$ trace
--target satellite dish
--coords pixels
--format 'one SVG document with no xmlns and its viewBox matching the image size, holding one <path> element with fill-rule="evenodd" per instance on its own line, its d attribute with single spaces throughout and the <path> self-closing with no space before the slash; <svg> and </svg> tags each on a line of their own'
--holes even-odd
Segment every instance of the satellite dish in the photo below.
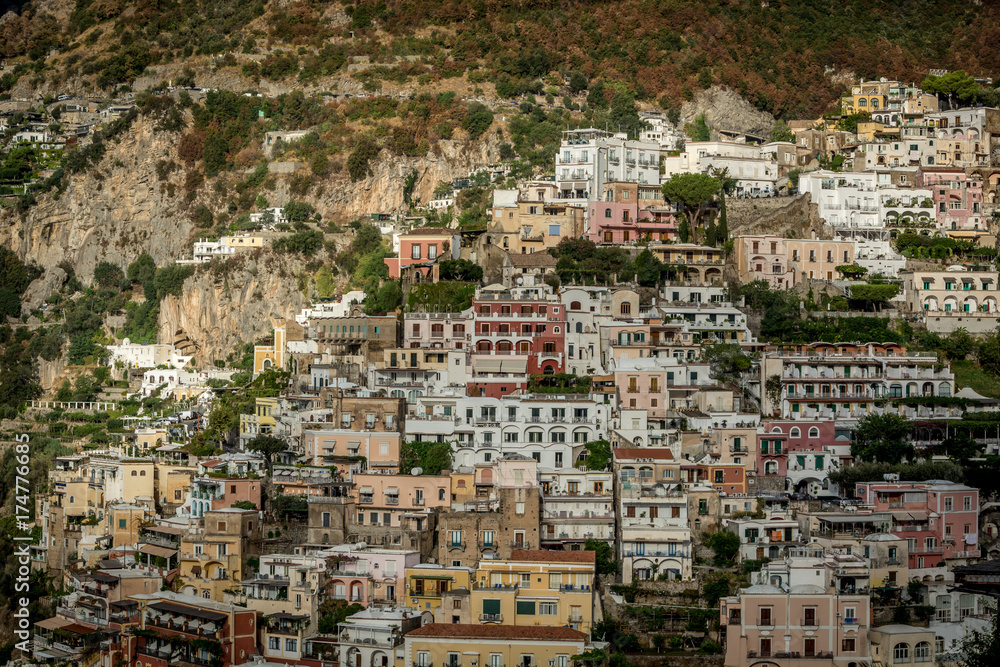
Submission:
<svg viewBox="0 0 1000 667">
<path fill-rule="evenodd" d="M 411 475 L 416 476 L 421 476 L 423 472 L 422 468 L 418 467 L 415 467 L 411 469 Z"/>
</svg>

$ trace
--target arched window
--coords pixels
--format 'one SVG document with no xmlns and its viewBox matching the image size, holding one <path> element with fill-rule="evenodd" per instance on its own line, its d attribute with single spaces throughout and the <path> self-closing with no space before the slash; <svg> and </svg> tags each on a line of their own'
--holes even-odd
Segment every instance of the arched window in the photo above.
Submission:
<svg viewBox="0 0 1000 667">
<path fill-rule="evenodd" d="M 781 428 L 778 426 L 776 426 L 772 428 L 772 433 L 781 433 L 783 432 Z"/>
<path fill-rule="evenodd" d="M 872 98 L 870 106 L 871 106 L 871 108 L 875 109 L 879 108 L 879 102 L 878 98 Z"/>
<path fill-rule="evenodd" d="M 893 652 L 894 662 L 898 663 L 910 661 L 909 654 L 910 646 L 905 643 L 899 643 L 894 646 Z"/>
<path fill-rule="evenodd" d="M 810 427 L 808 434 L 809 439 L 810 438 L 818 438 L 820 434 L 818 427 Z"/>
<path fill-rule="evenodd" d="M 570 309 L 573 310 L 580 310 L 582 309 L 581 304 L 579 301 L 572 301 L 570 305 Z"/>
<path fill-rule="evenodd" d="M 620 307 L 620 313 L 623 315 L 627 315 L 631 313 L 631 304 L 628 302 L 623 302 Z"/>
<path fill-rule="evenodd" d="M 575 332 L 578 333 L 582 333 L 583 331 L 583 326 L 582 322 L 576 322 L 575 327 Z"/>
<path fill-rule="evenodd" d="M 861 107 L 867 107 L 867 100 L 864 98 L 862 98 L 858 100 L 858 106 Z"/>
<path fill-rule="evenodd" d="M 914 648 L 914 662 L 929 662 L 931 654 L 930 642 L 918 642 Z"/>
<path fill-rule="evenodd" d="M 797 427 L 792 427 L 789 433 L 789 436 L 793 438 L 797 438 L 801 437 L 801 432 L 799 428 Z"/>
</svg>

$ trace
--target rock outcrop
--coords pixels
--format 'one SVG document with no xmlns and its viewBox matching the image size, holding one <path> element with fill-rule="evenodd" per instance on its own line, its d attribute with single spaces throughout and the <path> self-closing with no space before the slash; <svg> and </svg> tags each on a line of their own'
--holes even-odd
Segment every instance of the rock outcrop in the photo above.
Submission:
<svg viewBox="0 0 1000 667">
<path fill-rule="evenodd" d="M 684 104 L 681 109 L 682 123 L 690 123 L 703 113 L 712 135 L 713 141 L 724 137 L 719 133 L 744 134 L 769 140 L 775 119 L 768 113 L 757 110 L 735 91 L 719 86 L 714 86 L 709 89 L 700 91 L 693 100 Z"/>
<path fill-rule="evenodd" d="M 297 261 L 290 256 L 265 250 L 239 255 L 229 261 L 200 271 L 186 281 L 180 298 L 169 294 L 161 301 L 159 320 L 159 343 L 173 343 L 179 337 L 185 337 L 194 343 L 195 364 L 212 364 L 215 360 L 222 359 L 244 342 L 252 342 L 272 332 L 271 317 L 294 318 L 308 303 L 299 285 L 300 268 Z"/>
<path fill-rule="evenodd" d="M 0 225 L 0 242 L 16 251 L 23 257 L 47 269 L 67 260 L 83 282 L 88 282 L 96 264 L 102 259 L 125 267 L 145 251 L 160 265 L 167 264 L 180 255 L 192 225 L 184 209 L 181 194 L 161 186 L 156 174 L 156 162 L 161 159 L 168 160 L 175 157 L 174 144 L 178 135 L 153 131 L 153 121 L 140 116 L 119 143 L 109 142 L 107 151 L 97 168 L 67 178 L 67 189 L 57 198 L 51 193 L 40 196 L 38 204 L 29 209 L 22 222 L 11 210 L 7 212 Z"/>
<path fill-rule="evenodd" d="M 781 236 L 785 238 L 831 238 L 832 229 L 824 229 L 824 221 L 819 217 L 817 206 L 813 205 L 808 194 L 804 194 L 794 197 L 780 197 L 756 199 L 738 199 L 726 198 L 727 222 L 731 235 L 745 235 L 768 234 Z"/>
<path fill-rule="evenodd" d="M 62 267 L 54 266 L 47 269 L 44 274 L 32 282 L 22 296 L 22 311 L 29 313 L 40 307 L 50 296 L 65 284 L 68 275 Z"/>
</svg>

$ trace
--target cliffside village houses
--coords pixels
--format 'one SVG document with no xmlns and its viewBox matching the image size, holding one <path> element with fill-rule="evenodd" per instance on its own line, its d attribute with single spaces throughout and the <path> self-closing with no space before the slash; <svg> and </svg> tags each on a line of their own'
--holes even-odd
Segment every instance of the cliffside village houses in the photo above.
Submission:
<svg viewBox="0 0 1000 667">
<path fill-rule="evenodd" d="M 855 136 L 813 122 L 795 128 L 795 142 L 757 142 L 745 136 L 682 144 L 664 117 L 649 113 L 650 128 L 635 139 L 595 129 L 567 130 L 555 159 L 555 178 L 495 192 L 488 230 L 472 245 L 451 228 L 396 229 L 389 272 L 410 285 L 439 280 L 439 261 L 464 257 L 484 266 L 487 278 L 464 311 L 363 315 L 358 292 L 273 322 L 273 335 L 254 349 L 254 375 L 277 369 L 291 374 L 281 395 L 256 399 L 220 456 L 195 457 L 171 428 L 151 424 L 111 447 L 58 458 L 36 508 L 43 539 L 32 547 L 33 564 L 64 582 L 55 616 L 35 623 L 36 658 L 83 664 L 90 635 L 99 630 L 101 663 L 162 667 L 173 664 L 527 667 L 598 663 L 606 643 L 592 636 L 595 623 L 628 603 L 617 586 L 698 589 L 706 579 L 704 536 L 726 530 L 739 538 L 738 562 L 755 561 L 749 584 L 720 599 L 718 635 L 725 665 L 849 667 L 955 661 L 969 631 L 991 627 L 989 597 L 961 584 L 992 573 L 986 559 L 1000 557 L 995 519 L 975 488 L 942 480 L 868 482 L 841 488 L 830 475 L 852 464 L 851 429 L 868 414 L 894 414 L 931 423 L 917 444 L 927 448 L 947 436 L 937 425 L 962 416 L 957 405 L 892 400 L 908 397 L 961 397 L 969 411 L 997 411 L 1000 403 L 962 386 L 937 358 L 882 341 L 772 345 L 759 343 L 724 282 L 763 280 L 782 290 L 813 281 L 846 284 L 836 267 L 854 263 L 901 283 L 895 307 L 935 331 L 991 332 L 997 325 L 997 270 L 955 263 L 930 271 L 910 267 L 891 242 L 902 231 L 988 242 L 1000 173 L 1000 110 L 979 108 L 939 112 L 937 98 L 895 81 L 855 85 L 848 103 L 873 114 Z M 823 237 L 737 236 L 728 266 L 720 249 L 678 241 L 678 208 L 665 201 L 659 185 L 673 174 L 723 168 L 736 180 L 734 197 L 768 197 L 787 191 L 792 172 L 825 223 Z M 568 237 L 650 251 L 680 269 L 678 278 L 653 289 L 548 284 L 557 262 L 547 251 Z M 142 394 L 191 399 L 210 412 L 214 394 L 207 381 L 229 375 L 194 367 L 183 338 L 176 345 L 112 347 L 113 363 L 142 375 Z M 737 381 L 719 380 L 702 352 L 713 343 L 734 344 L 754 357 L 753 368 Z M 923 624 L 889 623 L 877 606 L 908 599 L 914 581 L 933 612 Z M 450 443 L 451 462 L 438 471 L 406 466 L 412 444 Z M 288 443 L 271 468 L 244 446 L 263 433 Z M 332 599 L 361 606 L 336 627 L 320 627 L 321 607 Z M 295 502 L 297 521 L 264 514 L 265 499 Z M 606 544 L 620 571 L 596 577 L 600 544 Z M 235 240 L 197 248 L 202 257 L 239 251 Z M 834 154 L 846 158 L 842 172 L 814 168 Z"/>
</svg>

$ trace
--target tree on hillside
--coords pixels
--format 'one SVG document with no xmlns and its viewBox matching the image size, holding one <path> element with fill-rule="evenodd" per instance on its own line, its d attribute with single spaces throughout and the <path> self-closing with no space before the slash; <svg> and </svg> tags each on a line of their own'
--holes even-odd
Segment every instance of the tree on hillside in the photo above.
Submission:
<svg viewBox="0 0 1000 667">
<path fill-rule="evenodd" d="M 273 435 L 267 434 L 261 434 L 248 441 L 246 445 L 247 450 L 261 454 L 264 458 L 266 462 L 269 474 L 272 468 L 272 462 L 274 457 L 284 452 L 288 449 L 288 443 L 283 439 Z"/>
<path fill-rule="evenodd" d="M 153 280 L 157 268 L 154 259 L 147 253 L 142 253 L 136 260 L 129 264 L 127 272 L 127 278 L 131 283 L 143 285 Z"/>
<path fill-rule="evenodd" d="M 666 200 L 672 203 L 682 204 L 684 208 L 684 213 L 690 223 L 692 231 L 696 229 L 706 208 L 720 191 L 721 184 L 718 179 L 705 174 L 685 173 L 673 175 L 662 187 L 662 191 Z"/>
<path fill-rule="evenodd" d="M 913 430 L 909 420 L 894 414 L 870 414 L 859 421 L 853 432 L 852 455 L 858 460 L 868 462 L 880 461 L 887 462 L 898 462 L 912 459 L 915 454 L 914 446 L 908 440 Z"/>
<path fill-rule="evenodd" d="M 961 652 L 964 656 L 964 667 L 993 667 L 1000 662 L 1000 614 L 994 614 L 990 629 L 985 632 L 974 630 L 966 636 L 962 643 Z"/>
<path fill-rule="evenodd" d="M 942 76 L 930 75 L 925 78 L 921 84 L 921 89 L 925 92 L 947 97 L 950 106 L 954 98 L 963 103 L 974 102 L 979 92 L 980 87 L 973 77 L 962 70 L 957 70 L 946 74 Z"/>
<path fill-rule="evenodd" d="M 570 90 L 574 95 L 588 88 L 588 79 L 584 73 L 577 71 L 570 72 L 569 83 Z"/>
<path fill-rule="evenodd" d="M 787 122 L 781 120 L 777 120 L 772 128 L 771 135 L 771 141 L 777 141 L 792 142 L 795 140 L 795 136 Z"/>
<path fill-rule="evenodd" d="M 739 552 L 740 546 L 740 540 L 737 535 L 727 530 L 721 530 L 710 535 L 705 539 L 704 544 L 715 552 L 714 564 L 717 566 L 726 566 L 732 564 Z"/>
<path fill-rule="evenodd" d="M 466 115 L 461 121 L 461 125 L 467 132 L 472 139 L 476 139 L 488 130 L 492 123 L 494 118 L 493 114 L 487 106 L 477 102 L 469 105 Z"/>
</svg>

